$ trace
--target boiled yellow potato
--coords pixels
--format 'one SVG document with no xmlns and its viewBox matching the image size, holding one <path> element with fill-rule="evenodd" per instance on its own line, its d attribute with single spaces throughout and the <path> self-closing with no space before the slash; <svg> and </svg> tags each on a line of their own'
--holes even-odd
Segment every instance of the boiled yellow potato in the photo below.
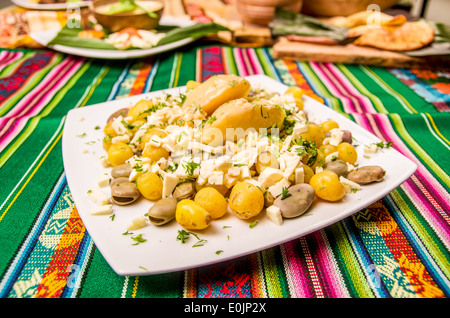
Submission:
<svg viewBox="0 0 450 318">
<path fill-rule="evenodd" d="M 204 127 L 203 131 L 202 142 L 206 144 L 210 144 L 215 146 L 222 145 L 225 140 L 229 140 L 236 141 L 248 135 L 249 131 L 253 129 L 258 133 L 260 128 L 278 127 L 281 131 L 283 127 L 283 122 L 286 115 L 284 109 L 264 101 L 250 102 L 243 98 L 239 98 L 231 101 L 220 106 L 211 116 L 212 120 Z"/>
<path fill-rule="evenodd" d="M 109 146 L 108 153 L 108 160 L 112 166 L 117 166 L 123 164 L 123 163 L 134 155 L 134 153 L 130 146 L 127 143 L 119 141 L 121 142 L 117 142 L 113 143 Z"/>
<path fill-rule="evenodd" d="M 169 153 L 166 149 L 161 146 L 156 147 L 156 146 L 151 145 L 147 145 L 142 153 L 142 156 L 150 159 L 152 163 L 157 162 L 162 158 L 167 159 L 168 159 L 169 155 Z"/>
<path fill-rule="evenodd" d="M 211 221 L 211 216 L 206 209 L 199 204 L 192 200 L 188 199 L 184 199 L 177 203 L 175 217 L 177 222 L 184 228 L 188 230 L 201 230 L 206 228 L 210 225 Z"/>
<path fill-rule="evenodd" d="M 332 171 L 324 170 L 324 171 L 317 173 L 312 176 L 310 180 L 310 184 L 314 189 L 317 196 L 322 199 L 328 201 L 337 201 L 343 198 L 345 194 L 345 189 L 344 185 L 340 181 L 338 175 Z"/>
<path fill-rule="evenodd" d="M 229 205 L 232 212 L 238 217 L 242 219 L 248 219 L 258 215 L 262 210 L 264 206 L 264 196 L 262 192 L 259 188 L 252 184 L 244 181 L 236 184 L 232 189 L 229 198 Z"/>
<path fill-rule="evenodd" d="M 356 149 L 349 143 L 345 142 L 341 142 L 338 146 L 337 149 L 339 156 L 338 154 L 339 159 L 340 159 L 351 164 L 355 164 L 358 158 L 358 157 Z"/>
<path fill-rule="evenodd" d="M 150 171 L 146 171 L 138 176 L 136 181 L 138 189 L 143 196 L 149 200 L 154 201 L 161 199 L 163 187 L 163 183 L 160 177 L 155 173 Z"/>
<path fill-rule="evenodd" d="M 299 137 L 310 142 L 315 142 L 317 148 L 321 147 L 325 138 L 325 134 L 323 130 L 322 126 L 317 125 L 313 124 L 307 124 L 308 130 L 300 134 Z"/>
<path fill-rule="evenodd" d="M 129 116 L 133 118 L 133 122 L 139 119 L 144 119 L 148 116 L 148 112 L 147 111 L 153 106 L 153 102 L 150 100 L 141 100 L 138 102 L 128 110 L 127 116 Z"/>
<path fill-rule="evenodd" d="M 225 198 L 219 191 L 212 187 L 205 187 L 196 193 L 194 200 L 197 203 L 207 210 L 210 215 L 211 215 L 212 219 L 216 219 L 220 218 L 226 214 L 228 205 Z"/>
<path fill-rule="evenodd" d="M 209 115 L 213 114 L 216 109 L 223 104 L 231 100 L 246 97 L 250 89 L 250 83 L 244 78 L 234 75 L 219 74 L 211 77 L 199 85 L 194 86 L 191 91 L 188 92 L 183 107 L 188 108 L 196 109 L 199 107 Z"/>
</svg>

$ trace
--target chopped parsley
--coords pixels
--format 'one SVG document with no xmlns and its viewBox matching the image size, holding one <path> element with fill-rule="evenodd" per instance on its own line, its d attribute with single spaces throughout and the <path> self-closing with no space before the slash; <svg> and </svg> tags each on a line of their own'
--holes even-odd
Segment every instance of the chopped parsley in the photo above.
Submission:
<svg viewBox="0 0 450 318">
<path fill-rule="evenodd" d="M 192 158 L 190 161 L 185 164 L 182 165 L 186 172 L 189 176 L 193 176 L 195 169 L 197 169 L 200 165 L 200 163 L 195 163 L 197 162 L 192 161 Z"/>
<path fill-rule="evenodd" d="M 281 200 L 283 200 L 293 195 L 289 192 L 287 187 L 283 187 L 282 189 L 282 193 Z"/>
<path fill-rule="evenodd" d="M 181 241 L 181 243 L 186 243 L 186 242 L 190 237 L 190 235 L 192 235 L 197 238 L 198 241 L 191 247 L 199 247 L 205 245 L 203 244 L 207 242 L 207 240 L 201 239 L 198 236 L 198 235 L 192 232 L 188 232 L 184 230 L 178 230 L 177 240 Z"/>
</svg>

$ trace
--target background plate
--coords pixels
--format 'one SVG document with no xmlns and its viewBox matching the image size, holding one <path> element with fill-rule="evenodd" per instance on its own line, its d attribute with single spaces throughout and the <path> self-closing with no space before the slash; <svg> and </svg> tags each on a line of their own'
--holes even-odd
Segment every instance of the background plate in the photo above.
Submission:
<svg viewBox="0 0 450 318">
<path fill-rule="evenodd" d="M 40 10 L 62 10 L 75 7 L 88 7 L 91 1 L 84 1 L 72 2 L 60 3 L 42 4 L 28 0 L 11 0 L 11 2 L 18 6 L 29 9 Z"/>
<path fill-rule="evenodd" d="M 102 147 L 103 131 L 94 127 L 103 127 L 109 115 L 120 108 L 130 106 L 142 99 L 163 93 L 176 94 L 186 88 L 180 87 L 145 94 L 71 110 L 67 116 L 62 141 L 64 166 L 68 184 L 75 204 L 85 226 L 97 247 L 115 272 L 121 275 L 146 275 L 178 271 L 207 265 L 232 259 L 272 247 L 316 231 L 341 220 L 357 212 L 386 195 L 411 176 L 418 166 L 392 148 L 380 150 L 369 159 L 363 157 L 363 145 L 381 141 L 352 121 L 309 97 L 304 97 L 304 108 L 308 115 L 321 120 L 332 119 L 337 121 L 342 129 L 349 129 L 356 140 L 360 166 L 374 164 L 382 166 L 387 172 L 384 181 L 364 186 L 362 190 L 349 194 L 339 203 L 329 203 L 317 200 L 306 214 L 294 219 L 286 219 L 282 226 L 278 226 L 267 219 L 264 212 L 252 220 L 241 220 L 229 213 L 221 219 L 214 221 L 208 229 L 198 232 L 199 238 L 208 241 L 201 247 L 192 247 L 198 240 L 193 236 L 184 244 L 177 240 L 178 230 L 183 229 L 174 221 L 160 228 L 150 224 L 134 232 L 134 236 L 140 234 L 147 242 L 135 245 L 130 235 L 124 235 L 127 226 L 134 218 L 145 214 L 153 203 L 142 198 L 130 206 L 114 207 L 114 221 L 107 215 L 92 216 L 88 211 L 94 204 L 87 198 L 87 191 L 97 185 L 96 177 L 111 170 L 102 166 L 99 159 L 106 154 Z M 286 90 L 286 86 L 266 76 L 259 75 L 247 77 L 251 84 L 258 84 L 262 87 L 282 93 Z M 248 227 L 256 218 L 259 222 L 254 228 Z"/>
<path fill-rule="evenodd" d="M 164 45 L 159 46 L 148 49 L 118 50 L 111 50 L 97 49 L 81 48 L 62 45 L 48 45 L 49 42 L 55 37 L 59 30 L 50 30 L 46 31 L 29 33 L 31 37 L 40 44 L 59 52 L 69 54 L 85 57 L 116 60 L 120 59 L 139 58 L 154 55 L 175 49 L 195 41 L 195 38 L 188 38 Z M 161 25 L 167 25 L 188 26 L 193 24 L 193 22 L 188 20 L 179 20 L 171 18 L 167 18 L 163 17 L 160 22 Z"/>
</svg>

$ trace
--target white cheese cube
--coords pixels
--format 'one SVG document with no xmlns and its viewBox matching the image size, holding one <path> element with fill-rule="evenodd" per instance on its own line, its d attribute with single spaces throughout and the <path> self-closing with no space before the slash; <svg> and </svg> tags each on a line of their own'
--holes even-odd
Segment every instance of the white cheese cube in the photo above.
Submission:
<svg viewBox="0 0 450 318">
<path fill-rule="evenodd" d="M 127 226 L 127 231 L 131 231 L 139 229 L 147 225 L 147 218 L 143 216 L 139 216 L 139 217 L 134 218 L 131 223 Z"/>
<path fill-rule="evenodd" d="M 163 183 L 162 198 L 166 198 L 170 196 L 177 185 L 179 178 L 175 175 L 172 173 L 165 173 Z"/>
<path fill-rule="evenodd" d="M 378 152 L 378 146 L 376 144 L 373 144 L 369 145 L 365 145 L 364 147 L 364 151 L 365 153 L 369 153 L 373 154 Z"/>
<path fill-rule="evenodd" d="M 208 177 L 208 183 L 212 185 L 222 185 L 223 183 L 223 179 L 224 175 L 222 171 L 213 171 L 212 175 Z"/>
<path fill-rule="evenodd" d="M 273 185 L 269 187 L 267 191 L 275 198 L 282 194 L 283 188 L 287 188 L 290 186 L 290 182 L 286 179 L 284 178 L 282 179 Z"/>
<path fill-rule="evenodd" d="M 345 178 L 346 177 L 340 176 L 339 180 L 344 186 L 347 194 L 348 193 L 355 192 L 362 189 L 362 187 L 357 183 Z"/>
<path fill-rule="evenodd" d="M 293 134 L 297 136 L 300 135 L 300 134 L 308 131 L 308 127 L 306 123 L 302 122 L 296 122 L 293 129 Z"/>
<path fill-rule="evenodd" d="M 282 225 L 283 223 L 283 218 L 280 210 L 277 206 L 273 205 L 270 205 L 266 210 L 266 214 L 269 220 L 278 225 Z"/>
<path fill-rule="evenodd" d="M 338 152 L 334 152 L 330 154 L 325 157 L 325 162 L 328 163 L 335 160 L 339 157 L 339 153 Z"/>
<path fill-rule="evenodd" d="M 146 145 L 149 144 L 152 146 L 156 147 L 160 147 L 161 145 L 161 141 L 162 141 L 161 137 L 155 135 L 151 137 L 149 141 Z"/>
<path fill-rule="evenodd" d="M 89 199 L 97 205 L 99 206 L 106 205 L 110 203 L 110 197 L 105 193 L 99 189 L 97 188 L 93 188 L 95 189 L 88 190 L 88 195 Z"/>
<path fill-rule="evenodd" d="M 334 145 L 332 146 L 337 146 L 342 142 L 342 138 L 344 133 L 341 129 L 337 128 L 335 128 L 330 131 L 329 144 Z"/>
<path fill-rule="evenodd" d="M 103 156 L 99 159 L 101 166 L 106 168 L 110 166 L 110 162 L 108 160 L 106 156 Z"/>
<path fill-rule="evenodd" d="M 114 137 L 111 139 L 111 143 L 123 142 L 128 143 L 130 142 L 130 137 L 127 135 L 121 135 L 119 136 Z"/>
<path fill-rule="evenodd" d="M 295 184 L 304 183 L 305 179 L 303 178 L 305 177 L 304 168 L 302 167 L 295 169 Z"/>
<path fill-rule="evenodd" d="M 97 177 L 97 184 L 99 188 L 105 187 L 109 185 L 110 177 L 108 174 L 102 174 Z"/>
<path fill-rule="evenodd" d="M 89 213 L 92 215 L 104 215 L 111 214 L 112 210 L 112 205 L 110 204 L 106 204 L 108 205 L 97 206 L 93 208 L 89 209 Z"/>
</svg>

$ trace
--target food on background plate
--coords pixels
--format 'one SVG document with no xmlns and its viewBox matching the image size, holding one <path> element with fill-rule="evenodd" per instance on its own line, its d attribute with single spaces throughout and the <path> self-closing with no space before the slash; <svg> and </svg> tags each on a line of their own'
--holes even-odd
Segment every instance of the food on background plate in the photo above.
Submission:
<svg viewBox="0 0 450 318">
<path fill-rule="evenodd" d="M 105 39 L 105 42 L 110 44 L 117 48 L 117 49 L 124 50 L 132 48 L 148 49 L 154 47 L 158 44 L 159 40 L 165 36 L 165 33 L 158 33 L 155 31 L 144 30 L 140 30 L 133 28 L 127 28 L 121 30 L 121 31 L 109 34 Z"/>
<path fill-rule="evenodd" d="M 254 220 L 259 217 L 266 217 L 276 224 L 282 225 L 284 220 L 299 217 L 314 207 L 314 202 L 322 200 L 338 204 L 345 196 L 361 189 L 362 185 L 383 181 L 386 170 L 379 166 L 359 167 L 357 154 L 351 132 L 340 128 L 338 123 L 332 119 L 323 121 L 310 117 L 303 111 L 302 90 L 297 87 L 290 87 L 282 95 L 250 84 L 245 79 L 234 75 L 217 75 L 203 83 L 188 81 L 186 91 L 178 96 L 164 95 L 140 101 L 130 107 L 118 110 L 105 120 L 103 147 L 106 153 L 101 162 L 111 169 L 109 176 L 112 202 L 121 206 L 131 204 L 139 199 L 155 202 L 148 211 L 142 211 L 147 220 L 138 224 L 162 226 L 175 221 L 186 230 L 199 231 L 207 228 L 228 214 L 243 220 Z M 238 138 L 218 138 L 222 143 L 212 145 L 204 142 L 203 134 L 216 120 L 228 121 L 222 125 L 234 130 L 245 128 L 246 134 L 235 134 Z M 99 206 L 110 206 L 110 200 L 104 200 L 104 193 L 93 196 Z M 378 147 L 392 146 L 390 145 L 367 145 L 367 153 L 375 153 Z M 255 111 L 241 111 L 242 104 L 250 105 Z M 219 87 L 220 96 L 206 94 L 214 90 Z M 226 111 L 227 116 L 219 118 L 221 111 Z M 187 113 L 186 108 L 193 110 Z"/>
<path fill-rule="evenodd" d="M 355 45 L 375 47 L 376 48 L 393 51 L 408 51 L 420 49 L 432 43 L 434 39 L 434 30 L 432 26 L 427 23 L 418 21 L 416 22 L 406 22 L 406 18 L 403 23 L 395 24 L 389 24 L 392 20 L 377 27 L 369 26 L 360 26 L 350 29 L 348 35 L 350 37 L 359 36 L 354 42 Z"/>
</svg>

